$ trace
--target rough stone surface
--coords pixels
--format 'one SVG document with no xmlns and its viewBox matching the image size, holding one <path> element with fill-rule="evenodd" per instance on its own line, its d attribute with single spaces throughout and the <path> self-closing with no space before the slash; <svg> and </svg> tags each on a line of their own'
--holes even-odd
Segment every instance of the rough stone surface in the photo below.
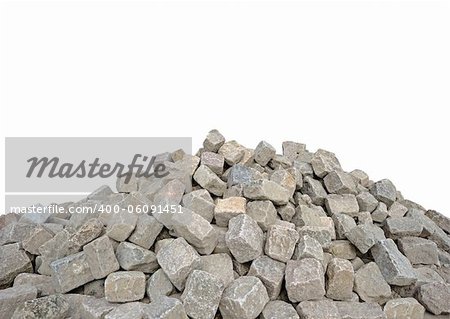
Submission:
<svg viewBox="0 0 450 319">
<path fill-rule="evenodd" d="M 375 244 L 381 240 L 385 239 L 383 231 L 378 227 L 371 224 L 362 224 L 353 228 L 345 234 L 348 239 L 361 253 L 365 253 L 369 251 Z"/>
<path fill-rule="evenodd" d="M 184 195 L 182 199 L 182 205 L 187 208 L 201 216 L 209 222 L 213 220 L 214 215 L 215 205 L 213 200 L 210 194 L 207 190 L 203 189 L 199 189 L 191 192 Z"/>
<path fill-rule="evenodd" d="M 55 261 L 50 264 L 53 273 L 52 276 L 54 279 L 57 286 L 57 290 L 62 293 L 66 293 L 73 289 L 81 286 L 89 282 L 94 280 L 86 255 L 83 251 L 79 253 L 62 258 Z"/>
<path fill-rule="evenodd" d="M 128 239 L 129 241 L 146 249 L 149 249 L 154 243 L 157 237 L 163 228 L 163 225 L 159 222 L 152 216 L 145 214 L 140 214 L 138 218 L 135 230 L 133 232 Z"/>
<path fill-rule="evenodd" d="M 83 250 L 85 254 L 88 265 L 93 276 L 93 278 L 98 279 L 104 278 L 111 273 L 118 270 L 120 266 L 115 255 L 114 249 L 111 240 L 107 236 L 103 236 L 99 238 L 84 246 Z"/>
<path fill-rule="evenodd" d="M 356 251 L 355 246 L 348 241 L 346 240 L 337 240 L 332 242 L 330 246 L 329 251 L 334 257 L 350 260 L 356 258 Z"/>
<path fill-rule="evenodd" d="M 220 148 L 225 142 L 225 138 L 224 137 L 218 130 L 214 129 L 209 132 L 203 143 L 203 147 L 207 150 L 211 152 L 217 152 Z"/>
<path fill-rule="evenodd" d="M 254 157 L 256 162 L 262 166 L 263 166 L 267 165 L 270 160 L 275 156 L 276 151 L 274 147 L 268 143 L 264 141 L 261 141 L 257 146 L 255 149 Z"/>
<path fill-rule="evenodd" d="M 185 310 L 188 316 L 194 319 L 213 319 L 217 311 L 221 299 L 222 293 L 225 287 L 220 279 L 210 273 L 200 270 L 192 271 L 187 280 L 185 288 L 181 297 Z"/>
<path fill-rule="evenodd" d="M 333 215 L 338 213 L 342 213 L 354 217 L 357 215 L 360 210 L 358 202 L 354 194 L 345 194 L 341 195 L 335 194 L 331 194 L 325 197 L 325 205 L 329 213 Z"/>
<path fill-rule="evenodd" d="M 31 286 L 25 285 L 20 285 L 22 286 L 13 287 L 1 290 L 0 291 L 0 307 L 1 311 L 0 318 L 4 318 L 7 319 L 11 318 L 13 314 L 17 307 L 27 301 L 35 299 L 37 296 L 38 292 L 36 288 Z"/>
<path fill-rule="evenodd" d="M 148 279 L 146 287 L 146 293 L 148 298 L 152 301 L 156 299 L 160 296 L 168 296 L 174 291 L 174 287 L 169 279 L 162 269 L 159 269 Z"/>
<path fill-rule="evenodd" d="M 340 164 L 334 153 L 325 150 L 319 149 L 314 155 L 311 161 L 311 164 L 314 170 L 314 172 L 317 176 L 322 178 L 329 173 L 337 169 L 341 169 Z"/>
<path fill-rule="evenodd" d="M 387 179 L 383 179 L 373 184 L 369 189 L 370 193 L 378 200 L 384 203 L 389 207 L 394 203 L 397 197 L 397 192 L 396 188 L 393 183 L 389 180 Z"/>
<path fill-rule="evenodd" d="M 6 288 L 10 286 L 16 276 L 21 273 L 28 272 L 32 272 L 33 268 L 30 260 L 25 251 L 21 249 L 19 244 L 8 244 L 10 245 L 0 246 L 0 289 Z"/>
<path fill-rule="evenodd" d="M 152 273 L 159 268 L 156 258 L 156 254 L 151 251 L 134 244 L 126 242 L 121 242 L 118 246 L 116 250 L 116 256 L 118 261 L 121 268 L 125 270 L 132 270 L 141 271 L 145 273 Z"/>
<path fill-rule="evenodd" d="M 219 199 L 214 209 L 214 216 L 216 223 L 216 225 L 221 226 L 228 227 L 228 223 L 230 219 L 237 216 L 241 214 L 246 214 L 246 199 L 243 197 L 230 197 L 225 199 Z"/>
<path fill-rule="evenodd" d="M 224 287 L 228 286 L 234 279 L 233 269 L 233 265 L 232 260 L 229 254 L 223 253 L 215 254 L 205 256 L 201 256 L 199 269 L 203 271 L 207 272 L 217 277 L 223 283 Z"/>
<path fill-rule="evenodd" d="M 266 256 L 261 256 L 253 261 L 247 274 L 249 276 L 254 276 L 260 279 L 266 288 L 268 295 L 271 300 L 275 300 L 279 295 L 281 291 L 285 270 L 285 264 L 281 262 L 272 259 Z"/>
<path fill-rule="evenodd" d="M 106 278 L 105 283 L 105 297 L 108 302 L 126 302 L 135 301 L 139 300 L 143 298 L 145 294 L 145 276 L 143 272 L 135 271 L 121 271 L 112 273 Z"/>
<path fill-rule="evenodd" d="M 226 234 L 225 240 L 233 256 L 238 262 L 243 263 L 253 260 L 260 256 L 263 251 L 263 232 L 256 222 L 250 217 L 244 214 L 238 216 L 231 219 L 229 223 L 229 228 Z"/>
<path fill-rule="evenodd" d="M 125 241 L 131 234 L 135 229 L 138 218 L 138 214 L 131 214 L 127 212 L 121 212 L 112 214 L 112 216 L 108 223 L 106 231 L 106 235 L 111 238 L 117 241 Z"/>
<path fill-rule="evenodd" d="M 333 258 L 328 264 L 326 275 L 328 280 L 327 283 L 327 287 L 326 296 L 331 299 L 338 300 L 349 300 L 352 298 L 354 277 L 354 272 L 353 267 L 350 261 L 343 259 L 337 258 Z"/>
<path fill-rule="evenodd" d="M 339 319 L 341 318 L 338 307 L 334 301 L 326 300 L 310 301 L 303 301 L 299 303 L 296 309 L 301 319 Z"/>
<path fill-rule="evenodd" d="M 56 293 L 55 286 L 51 276 L 48 276 L 30 273 L 21 273 L 15 277 L 14 282 L 14 287 L 26 285 L 34 287 L 37 289 L 39 296 L 46 296 L 51 295 Z"/>
<path fill-rule="evenodd" d="M 291 259 L 292 255 L 293 255 L 296 244 L 299 239 L 299 234 L 295 229 L 277 225 L 273 225 L 269 227 L 267 232 L 265 246 L 265 254 L 274 259 L 282 262 L 286 262 Z"/>
<path fill-rule="evenodd" d="M 261 315 L 261 319 L 299 319 L 299 315 L 295 309 L 292 305 L 286 302 L 279 300 L 270 301 L 265 307 Z"/>
<path fill-rule="evenodd" d="M 69 303 L 65 299 L 63 295 L 53 295 L 45 297 L 26 301 L 16 309 L 11 319 L 28 319 L 35 318 L 58 319 L 64 319 L 68 315 L 69 309 Z"/>
<path fill-rule="evenodd" d="M 423 319 L 425 310 L 423 306 L 414 298 L 399 298 L 397 299 L 393 299 L 388 301 L 384 307 L 384 311 L 386 314 L 387 319 Z"/>
<path fill-rule="evenodd" d="M 260 279 L 253 276 L 243 276 L 233 281 L 224 291 L 220 303 L 219 308 L 223 318 L 226 319 L 255 319 L 262 312 L 265 306 L 269 302 L 269 298 L 266 289 Z"/>
<path fill-rule="evenodd" d="M 376 263 L 372 262 L 364 265 L 356 271 L 355 276 L 355 284 L 354 289 L 361 299 L 366 302 L 375 302 L 380 304 L 384 304 L 391 296 L 391 289 L 389 285 L 384 278 L 379 268 Z"/>
<path fill-rule="evenodd" d="M 345 172 L 341 170 L 336 170 L 327 174 L 324 179 L 324 183 L 327 190 L 331 194 L 356 194 L 356 184 L 354 178 L 350 174 Z"/>
<path fill-rule="evenodd" d="M 340 301 L 342 302 L 335 302 L 341 319 L 386 319 L 386 316 L 381 307 L 381 306 L 375 303 L 366 303 L 350 302 L 346 302 Z"/>
<path fill-rule="evenodd" d="M 148 305 L 144 311 L 144 318 L 173 319 L 188 319 L 188 317 L 181 301 L 175 298 L 162 296 L 156 300 L 152 302 Z"/>
<path fill-rule="evenodd" d="M 299 240 L 298 245 L 297 245 L 292 259 L 297 260 L 308 258 L 314 258 L 320 261 L 324 261 L 324 255 L 322 247 L 320 243 L 315 239 L 308 235 L 303 235 Z"/>
<path fill-rule="evenodd" d="M 251 201 L 247 203 L 246 214 L 256 221 L 263 231 L 267 231 L 269 227 L 275 223 L 277 216 L 277 211 L 274 205 L 271 201 L 267 200 L 254 200 L 256 201 Z"/>
<path fill-rule="evenodd" d="M 272 181 L 263 179 L 244 185 L 244 196 L 249 199 L 256 200 L 271 200 L 274 204 L 279 205 L 284 205 L 288 203 L 290 195 L 287 189 Z"/>
<path fill-rule="evenodd" d="M 378 242 L 371 250 L 371 252 L 384 277 L 390 285 L 405 286 L 414 283 L 416 280 L 416 276 L 410 262 L 398 249 L 395 243 L 392 239 L 386 239 Z"/>
<path fill-rule="evenodd" d="M 366 192 L 362 192 L 356 196 L 356 197 L 360 211 L 365 211 L 371 213 L 378 207 L 379 203 L 377 199 L 369 192 L 365 191 Z"/>
<path fill-rule="evenodd" d="M 427 310 L 436 315 L 445 314 L 450 314 L 450 283 L 443 283 L 435 282 L 422 285 L 419 289 L 417 297 L 423 306 L 424 305 Z"/>
<path fill-rule="evenodd" d="M 312 203 L 316 205 L 323 205 L 324 201 L 328 194 L 327 193 L 321 182 L 315 179 L 310 176 L 306 176 L 303 182 L 303 187 L 301 188 L 301 192 L 307 195 L 311 198 Z"/>
<path fill-rule="evenodd" d="M 426 265 L 439 265 L 439 260 L 438 249 L 436 243 L 426 239 L 417 237 L 404 237 L 398 240 L 398 248 L 407 258 L 413 265 L 421 264 Z"/>
<path fill-rule="evenodd" d="M 160 249 L 157 254 L 157 261 L 174 286 L 179 290 L 183 290 L 187 279 L 191 271 L 198 268 L 200 263 L 200 257 L 193 247 L 188 244 L 183 238 L 177 238 Z"/>
<path fill-rule="evenodd" d="M 289 300 L 292 302 L 300 302 L 306 300 L 310 300 L 321 299 L 325 294 L 325 282 L 323 268 L 322 264 L 316 259 L 310 258 L 306 258 L 301 260 L 291 260 L 287 262 L 285 276 L 286 288 Z"/>
<path fill-rule="evenodd" d="M 212 152 L 203 152 L 201 155 L 201 165 L 204 165 L 211 169 L 214 173 L 220 176 L 223 172 L 224 162 L 224 158 L 222 155 Z"/>
<path fill-rule="evenodd" d="M 394 238 L 395 239 L 400 237 L 411 236 L 418 236 L 422 233 L 423 227 L 420 223 L 411 218 L 406 218 L 399 217 L 397 218 L 387 218 L 385 228 L 386 232 L 390 238 Z"/>
<path fill-rule="evenodd" d="M 221 180 L 210 168 L 204 165 L 200 165 L 196 171 L 193 177 L 196 182 L 211 193 L 217 196 L 222 196 L 227 187 L 226 183 Z"/>
</svg>

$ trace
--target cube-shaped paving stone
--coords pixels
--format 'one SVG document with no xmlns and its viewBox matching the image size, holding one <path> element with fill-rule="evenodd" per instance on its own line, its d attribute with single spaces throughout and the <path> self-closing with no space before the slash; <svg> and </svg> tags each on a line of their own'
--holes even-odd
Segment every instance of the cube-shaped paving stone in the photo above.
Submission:
<svg viewBox="0 0 450 319">
<path fill-rule="evenodd" d="M 126 211 L 122 211 L 113 214 L 109 220 L 106 231 L 106 235 L 113 239 L 117 241 L 125 241 L 131 234 L 135 229 L 138 218 L 138 214 L 132 214 Z"/>
<path fill-rule="evenodd" d="M 374 195 L 376 199 L 384 203 L 389 207 L 394 203 L 397 197 L 397 192 L 396 188 L 392 182 L 391 181 L 387 179 L 383 179 L 373 184 L 369 189 L 373 196 Z"/>
<path fill-rule="evenodd" d="M 186 209 L 184 209 L 183 214 L 179 214 L 174 221 L 173 229 L 176 236 L 182 237 L 190 244 L 201 254 L 211 254 L 218 242 L 219 234 L 212 226 L 209 222 L 199 215 Z"/>
<path fill-rule="evenodd" d="M 310 176 L 306 176 L 303 181 L 303 186 L 300 191 L 304 194 L 309 195 L 311 199 L 313 204 L 318 205 L 323 205 L 324 201 L 328 194 L 327 193 L 321 182 L 317 180 Z"/>
<path fill-rule="evenodd" d="M 256 222 L 250 217 L 245 214 L 242 214 L 229 220 L 229 228 L 226 234 L 225 240 L 227 245 L 235 259 L 240 263 L 244 263 L 255 259 L 261 255 L 263 251 L 263 232 Z"/>
<path fill-rule="evenodd" d="M 420 287 L 417 295 L 417 299 L 424 305 L 427 310 L 436 315 L 445 314 L 450 314 L 450 302 L 449 304 L 450 296 L 450 283 L 445 283 L 435 282 L 431 283 L 425 284 Z"/>
<path fill-rule="evenodd" d="M 373 262 L 364 265 L 356 271 L 355 276 L 355 285 L 354 289 L 361 299 L 366 302 L 375 302 L 380 304 L 384 304 L 391 296 L 391 289 L 389 285 L 384 278 L 377 264 Z"/>
<path fill-rule="evenodd" d="M 359 207 L 360 211 L 365 211 L 371 213 L 377 208 L 379 203 L 378 201 L 370 192 L 364 191 L 357 195 L 356 197 Z"/>
<path fill-rule="evenodd" d="M 145 214 L 140 214 L 137 222 L 136 227 L 133 232 L 128 239 L 129 241 L 146 249 L 149 249 L 154 243 L 157 237 L 163 228 L 163 225 L 159 222 L 152 216 Z"/>
<path fill-rule="evenodd" d="M 225 142 L 225 138 L 224 137 L 218 130 L 214 129 L 209 132 L 203 143 L 203 147 L 207 150 L 211 152 L 217 152 L 220 148 Z"/>
<path fill-rule="evenodd" d="M 218 226 L 228 227 L 228 223 L 230 219 L 237 216 L 241 214 L 246 214 L 246 199 L 243 197 L 229 197 L 225 199 L 218 199 L 217 203 L 214 209 L 214 215 L 215 221 Z"/>
<path fill-rule="evenodd" d="M 361 253 L 365 253 L 377 243 L 381 240 L 385 239 L 384 233 L 382 229 L 372 224 L 362 224 L 353 228 L 345 234 L 347 238 Z"/>
<path fill-rule="evenodd" d="M 9 287 L 12 283 L 14 279 L 18 274 L 26 272 L 33 272 L 33 267 L 31 261 L 24 250 L 20 249 L 20 245 L 16 243 L 17 244 L 12 244 L 1 246 L 0 247 L 0 290 Z"/>
<path fill-rule="evenodd" d="M 201 189 L 197 190 L 191 192 L 184 195 L 182 201 L 182 205 L 187 208 L 201 216 L 209 222 L 213 221 L 215 205 L 213 200 L 209 192 L 205 189 Z"/>
<path fill-rule="evenodd" d="M 336 237 L 339 239 L 345 239 L 346 237 L 346 233 L 350 231 L 352 228 L 356 227 L 356 223 L 353 218 L 346 214 L 338 213 L 339 214 L 334 214 L 332 218 L 335 225 L 336 233 Z"/>
<path fill-rule="evenodd" d="M 436 244 L 432 241 L 423 238 L 415 237 L 403 237 L 398 240 L 398 246 L 399 250 L 403 253 L 412 264 L 434 265 L 439 265 L 438 249 Z"/>
<path fill-rule="evenodd" d="M 356 184 L 354 178 L 350 174 L 345 172 L 341 170 L 336 170 L 327 174 L 324 179 L 324 183 L 327 190 L 330 194 L 356 194 Z"/>
<path fill-rule="evenodd" d="M 114 249 L 110 239 L 106 235 L 99 238 L 84 246 L 83 250 L 86 256 L 86 260 L 89 265 L 90 270 L 92 274 L 95 279 L 100 279 L 105 277 L 112 272 L 116 271 L 120 268 L 119 264 L 115 255 Z"/>
<path fill-rule="evenodd" d="M 277 225 L 273 225 L 269 227 L 267 232 L 265 246 L 265 254 L 274 259 L 282 262 L 286 262 L 291 259 L 292 255 L 293 255 L 296 244 L 299 239 L 299 235 L 295 228 L 290 228 L 282 226 Z"/>
<path fill-rule="evenodd" d="M 256 200 L 271 200 L 274 204 L 279 205 L 286 205 L 289 201 L 290 195 L 287 189 L 272 181 L 264 179 L 261 179 L 244 185 L 244 196 L 249 199 Z"/>
<path fill-rule="evenodd" d="M 224 156 L 213 152 L 208 152 L 208 151 L 202 153 L 200 159 L 201 157 L 201 165 L 204 165 L 211 169 L 213 172 L 219 176 L 223 173 L 224 161 Z"/>
<path fill-rule="evenodd" d="M 284 263 L 277 261 L 266 256 L 261 256 L 254 260 L 251 265 L 247 275 L 250 276 L 254 276 L 260 279 L 266 288 L 268 295 L 271 300 L 277 299 L 280 293 L 282 286 L 285 270 L 286 267 Z"/>
<path fill-rule="evenodd" d="M 24 250 L 34 255 L 39 255 L 39 247 L 41 246 L 52 238 L 53 238 L 54 234 L 52 232 L 41 226 L 37 226 L 39 227 L 36 227 L 33 233 L 32 233 L 28 236 L 22 241 L 22 246 Z"/>
<path fill-rule="evenodd" d="M 252 319 L 257 318 L 259 314 L 263 311 L 265 305 L 269 302 L 269 298 L 266 289 L 260 279 L 253 276 L 243 276 L 233 281 L 224 291 L 220 303 L 219 308 L 223 318 L 234 319 Z"/>
<path fill-rule="evenodd" d="M 299 260 L 291 260 L 287 262 L 285 276 L 286 288 L 289 300 L 292 302 L 299 302 L 307 300 L 321 299 L 325 294 L 325 283 L 323 267 L 319 260 L 312 258 L 306 258 Z"/>
<path fill-rule="evenodd" d="M 355 195 L 351 194 L 337 195 L 339 194 L 329 194 L 325 199 L 325 205 L 329 213 L 333 215 L 339 213 L 343 213 L 353 217 L 357 215 L 360 210 L 357 199 L 356 199 Z"/>
<path fill-rule="evenodd" d="M 160 296 L 160 297 L 149 304 L 144 310 L 144 318 L 172 319 L 188 319 L 186 312 L 182 303 L 179 299 L 164 296 Z"/>
<path fill-rule="evenodd" d="M 354 272 L 351 262 L 345 259 L 334 258 L 328 263 L 327 272 L 327 287 L 326 296 L 331 299 L 338 300 L 351 300 L 353 292 Z"/>
<path fill-rule="evenodd" d="M 261 141 L 257 146 L 255 149 L 254 158 L 257 163 L 262 166 L 263 166 L 267 165 L 270 160 L 275 156 L 276 152 L 275 148 L 271 145 L 265 141 Z"/>
<path fill-rule="evenodd" d="M 293 256 L 293 260 L 298 260 L 306 258 L 314 258 L 320 261 L 324 261 L 324 255 L 323 250 L 321 244 L 317 240 L 312 237 L 308 235 L 303 235 L 299 240 Z"/>
<path fill-rule="evenodd" d="M 267 231 L 270 226 L 274 224 L 277 216 L 277 211 L 275 207 L 271 201 L 267 200 L 259 200 L 251 201 L 247 203 L 246 214 L 256 221 L 263 231 Z"/>
<path fill-rule="evenodd" d="M 416 299 L 412 298 L 399 298 L 393 299 L 388 301 L 384 307 L 384 312 L 386 313 L 387 319 L 423 319 L 424 317 L 425 309 Z"/>
<path fill-rule="evenodd" d="M 125 242 L 121 242 L 118 246 L 116 250 L 116 257 L 119 264 L 122 269 L 127 270 L 132 270 L 141 271 L 145 273 L 152 273 L 157 270 L 159 266 L 157 262 L 155 253 L 147 249 L 145 249 L 140 246 L 131 243 Z"/>
<path fill-rule="evenodd" d="M 169 296 L 173 292 L 174 288 L 170 280 L 167 276 L 162 269 L 158 269 L 155 273 L 151 275 L 147 282 L 146 291 L 147 296 L 151 301 L 156 300 L 160 296 Z"/>
<path fill-rule="evenodd" d="M 219 253 L 206 256 L 201 256 L 199 269 L 207 272 L 215 276 L 223 282 L 225 288 L 229 284 L 234 280 L 233 265 L 232 260 L 229 254 L 223 253 Z"/>
<path fill-rule="evenodd" d="M 350 260 L 356 258 L 356 250 L 355 246 L 348 241 L 346 240 L 337 240 L 332 242 L 330 246 L 329 251 L 334 257 Z"/>
<path fill-rule="evenodd" d="M 95 280 L 91 272 L 86 256 L 84 252 L 81 252 L 76 254 L 65 257 L 52 262 L 50 265 L 53 273 L 52 276 L 59 292 L 64 293 L 81 286 L 89 282 Z"/>
<path fill-rule="evenodd" d="M 69 303 L 65 299 L 63 295 L 53 295 L 44 297 L 26 301 L 17 307 L 11 319 L 36 318 L 66 318 L 69 313 Z"/>
<path fill-rule="evenodd" d="M 323 248 L 328 249 L 331 243 L 332 234 L 329 228 L 328 227 L 318 226 L 303 226 L 301 227 L 297 227 L 297 230 L 300 236 L 300 238 L 305 235 L 307 235 L 315 239 L 320 243 Z"/>
<path fill-rule="evenodd" d="M 188 277 L 185 288 L 181 297 L 186 312 L 188 316 L 194 319 L 213 319 L 217 311 L 223 291 L 225 287 L 220 279 L 210 273 L 200 270 L 194 270 Z"/>
<path fill-rule="evenodd" d="M 339 311 L 336 305 L 336 302 L 326 299 L 322 300 L 312 301 L 303 301 L 299 303 L 296 309 L 298 313 L 302 319 L 339 319 L 344 318 L 340 316 Z"/>
<path fill-rule="evenodd" d="M 227 187 L 226 183 L 219 178 L 210 168 L 204 165 L 200 165 L 196 171 L 193 177 L 196 182 L 202 187 L 207 190 L 211 193 L 217 196 L 222 196 Z"/>
<path fill-rule="evenodd" d="M 157 260 L 159 264 L 172 283 L 177 289 L 182 290 L 191 271 L 198 268 L 200 264 L 200 257 L 196 250 L 192 246 L 188 244 L 184 238 L 177 238 L 161 248 L 157 254 Z"/>
<path fill-rule="evenodd" d="M 416 281 L 416 275 L 409 260 L 399 251 L 395 243 L 392 239 L 386 239 L 378 242 L 371 250 L 372 256 L 379 267 L 386 281 L 391 285 L 404 286 L 410 285 Z"/>
<path fill-rule="evenodd" d="M 0 306 L 1 312 L 0 317 L 7 319 L 11 318 L 16 308 L 20 305 L 29 300 L 32 300 L 36 298 L 38 293 L 36 287 L 25 285 L 21 285 L 19 286 L 13 287 L 0 290 Z"/>
<path fill-rule="evenodd" d="M 422 233 L 423 227 L 419 222 L 411 218 L 405 217 L 398 218 L 389 218 L 386 220 L 385 229 L 389 237 L 395 239 L 402 237 L 411 236 L 418 236 Z"/>
<path fill-rule="evenodd" d="M 135 271 L 120 271 L 109 274 L 105 281 L 105 297 L 107 301 L 112 302 L 128 302 L 135 301 L 139 300 L 143 298 L 145 294 L 145 275 L 143 272 Z"/>
<path fill-rule="evenodd" d="M 275 300 L 269 302 L 265 307 L 261 315 L 261 319 L 275 319 L 279 318 L 288 319 L 299 319 L 297 312 L 294 307 L 290 304 L 284 301 L 279 300 Z"/>
<path fill-rule="evenodd" d="M 329 173 L 337 169 L 341 169 L 340 164 L 334 153 L 324 150 L 320 149 L 315 152 L 313 157 L 311 161 L 311 164 L 314 170 L 314 173 L 321 178 L 325 177 Z"/>
</svg>

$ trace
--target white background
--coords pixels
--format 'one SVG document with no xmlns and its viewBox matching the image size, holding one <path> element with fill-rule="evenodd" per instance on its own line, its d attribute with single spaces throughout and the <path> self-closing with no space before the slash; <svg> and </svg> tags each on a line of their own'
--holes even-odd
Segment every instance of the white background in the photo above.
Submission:
<svg viewBox="0 0 450 319">
<path fill-rule="evenodd" d="M 2 2 L 0 9 L 1 135 L 6 136 L 192 136 L 197 150 L 209 129 L 217 128 L 229 139 L 235 139 L 250 148 L 264 138 L 280 150 L 283 139 L 305 142 L 310 150 L 323 148 L 336 152 L 345 170 L 361 168 L 373 179 L 390 178 L 405 197 L 450 216 L 449 132 L 450 78 L 450 6 L 448 1 L 407 1 L 215 2 L 63 2 Z M 3 168 L 4 148 L 1 144 L 1 164 Z"/>
</svg>

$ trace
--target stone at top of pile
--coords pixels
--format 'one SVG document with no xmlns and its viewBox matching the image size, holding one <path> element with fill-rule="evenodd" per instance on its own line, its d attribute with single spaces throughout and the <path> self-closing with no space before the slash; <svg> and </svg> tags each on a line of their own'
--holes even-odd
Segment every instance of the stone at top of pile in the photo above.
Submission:
<svg viewBox="0 0 450 319">
<path fill-rule="evenodd" d="M 282 155 L 265 140 L 250 149 L 233 140 L 228 142 L 219 131 L 211 130 L 196 155 L 185 154 L 183 150 L 157 155 L 157 161 L 165 164 L 170 174 L 162 178 L 133 178 L 127 183 L 119 178 L 116 193 L 104 185 L 79 202 L 61 204 L 65 212 L 52 214 L 9 214 L 0 216 L 0 318 L 195 318 L 266 319 L 273 318 L 349 319 L 386 318 L 391 319 L 424 318 L 425 311 L 438 315 L 450 314 L 450 219 L 435 211 L 426 209 L 402 196 L 390 180 L 371 181 L 365 172 L 358 169 L 346 173 L 334 153 L 323 150 L 309 152 L 304 144 L 288 141 L 282 143 Z M 106 207 L 88 214 L 71 214 L 74 209 L 88 209 Z"/>
</svg>

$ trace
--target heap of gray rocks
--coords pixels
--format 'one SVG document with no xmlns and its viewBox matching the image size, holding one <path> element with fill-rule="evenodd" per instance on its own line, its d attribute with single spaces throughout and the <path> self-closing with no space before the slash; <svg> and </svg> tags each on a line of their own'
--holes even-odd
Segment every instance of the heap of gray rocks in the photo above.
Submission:
<svg viewBox="0 0 450 319">
<path fill-rule="evenodd" d="M 358 169 L 348 172 L 344 171 L 334 153 L 320 149 L 313 153 L 302 144 L 288 141 L 282 143 L 282 154 L 277 154 L 273 146 L 263 140 L 252 150 L 234 141 L 228 141 L 216 130 L 211 130 L 195 156 L 179 151 L 157 155 L 157 160 L 171 172 L 163 178 L 132 178 L 128 183 L 119 178 L 116 193 L 104 185 L 81 201 L 61 204 L 64 209 L 61 213 L 3 214 L 0 219 L 0 318 L 161 319 L 254 319 L 399 319 L 450 318 L 450 219 L 403 197 L 390 180 L 371 181 L 365 172 Z M 124 208 L 117 212 L 69 213 L 71 207 L 96 207 L 100 205 Z M 129 210 L 143 205 L 178 207 L 175 212 L 154 211 L 147 213 Z"/>
</svg>

